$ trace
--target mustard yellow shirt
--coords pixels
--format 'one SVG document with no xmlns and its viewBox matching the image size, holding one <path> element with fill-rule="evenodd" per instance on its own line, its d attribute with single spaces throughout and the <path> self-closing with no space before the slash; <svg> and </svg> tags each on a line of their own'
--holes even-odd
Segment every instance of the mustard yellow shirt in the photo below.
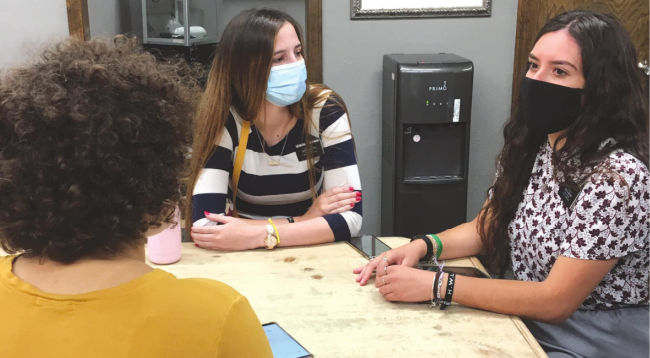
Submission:
<svg viewBox="0 0 650 358">
<path fill-rule="evenodd" d="M 205 279 L 178 279 L 170 273 L 156 269 L 136 279 L 116 287 L 75 295 L 46 294 L 15 276 L 12 271 L 13 256 L 0 257 L 0 357 L 69 357 L 136 357 L 141 358 L 186 357 L 190 358 L 211 357 L 273 357 L 261 324 L 245 297 L 224 283 Z"/>
</svg>

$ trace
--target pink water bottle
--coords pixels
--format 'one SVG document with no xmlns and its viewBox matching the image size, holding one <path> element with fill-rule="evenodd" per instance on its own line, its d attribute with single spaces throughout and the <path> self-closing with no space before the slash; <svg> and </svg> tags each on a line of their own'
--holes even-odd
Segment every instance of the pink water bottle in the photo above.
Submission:
<svg viewBox="0 0 650 358">
<path fill-rule="evenodd" d="M 171 225 L 159 233 L 148 237 L 147 242 L 147 254 L 149 261 L 155 264 L 171 264 L 180 260 L 181 256 L 181 225 L 179 211 L 177 207 L 174 216 L 176 223 Z"/>
</svg>

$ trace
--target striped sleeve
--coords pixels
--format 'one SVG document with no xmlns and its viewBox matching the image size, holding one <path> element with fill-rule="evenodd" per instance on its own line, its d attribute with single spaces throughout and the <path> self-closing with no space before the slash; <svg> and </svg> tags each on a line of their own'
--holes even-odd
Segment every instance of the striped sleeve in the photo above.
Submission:
<svg viewBox="0 0 650 358">
<path fill-rule="evenodd" d="M 357 191 L 361 192 L 362 190 L 355 152 L 355 148 L 348 117 L 344 109 L 330 98 L 319 112 L 319 123 L 324 153 L 321 159 L 321 163 L 323 170 L 323 191 L 340 186 L 351 186 Z M 324 216 L 335 236 L 335 241 L 348 240 L 352 236 L 359 236 L 362 224 L 362 200 L 349 211 L 339 214 L 329 214 Z"/>
<path fill-rule="evenodd" d="M 212 213 L 224 213 L 225 209 L 228 192 L 229 179 L 233 168 L 233 152 L 238 144 L 238 133 L 241 129 L 231 115 L 228 119 L 223 133 L 219 142 L 204 167 L 200 172 L 192 194 L 192 221 L 194 226 L 203 226 L 210 221 L 204 217 L 204 211 Z"/>
</svg>

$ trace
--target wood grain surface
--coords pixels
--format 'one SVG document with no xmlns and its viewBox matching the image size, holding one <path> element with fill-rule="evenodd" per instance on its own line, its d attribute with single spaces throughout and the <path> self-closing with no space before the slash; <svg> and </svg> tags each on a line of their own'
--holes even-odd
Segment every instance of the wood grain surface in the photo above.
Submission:
<svg viewBox="0 0 650 358">
<path fill-rule="evenodd" d="M 66 0 L 69 30 L 69 35 L 74 38 L 85 41 L 89 39 L 90 37 L 87 0 Z"/>
<path fill-rule="evenodd" d="M 200 277 L 220 280 L 230 285 L 247 297 L 262 323 L 275 321 L 317 357 L 374 357 L 379 356 L 402 357 L 545 357 L 546 355 L 519 318 L 474 309 L 455 304 L 446 310 L 432 309 L 425 303 L 392 303 L 385 300 L 374 286 L 374 280 L 365 286 L 359 286 L 354 280 L 352 269 L 368 262 L 352 247 L 343 241 L 318 246 L 253 250 L 242 252 L 228 252 L 210 251 L 198 248 L 191 243 L 183 243 L 183 258 L 176 264 L 158 267 L 181 277 Z M 381 238 L 390 246 L 398 246 L 409 242 L 404 238 Z M 472 265 L 471 259 L 447 260 L 447 265 Z"/>
<path fill-rule="evenodd" d="M 306 52 L 308 79 L 310 82 L 321 83 L 323 82 L 322 48 L 322 0 L 306 0 L 305 4 L 306 14 Z"/>
</svg>

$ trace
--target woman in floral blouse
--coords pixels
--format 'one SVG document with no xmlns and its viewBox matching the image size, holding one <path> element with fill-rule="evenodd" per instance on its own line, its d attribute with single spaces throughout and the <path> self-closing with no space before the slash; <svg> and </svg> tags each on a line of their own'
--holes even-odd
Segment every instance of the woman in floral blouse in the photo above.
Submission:
<svg viewBox="0 0 650 358">
<path fill-rule="evenodd" d="M 376 270 L 375 284 L 387 300 L 412 302 L 430 300 L 444 308 L 452 301 L 481 309 L 524 317 L 529 328 L 551 357 L 633 357 L 648 356 L 648 308 L 649 222 L 650 196 L 648 162 L 647 98 L 643 94 L 634 48 L 629 37 L 617 19 L 612 16 L 586 11 L 572 11 L 554 17 L 541 30 L 529 55 L 528 71 L 521 84 L 519 107 L 504 128 L 504 147 L 498 159 L 497 176 L 482 210 L 474 220 L 443 232 L 414 239 L 410 244 L 390 251 L 356 271 L 358 283 L 365 285 Z M 484 253 L 491 271 L 502 277 L 510 267 L 515 280 L 474 278 L 446 273 L 439 274 L 413 268 L 420 259 L 448 259 Z"/>
</svg>

